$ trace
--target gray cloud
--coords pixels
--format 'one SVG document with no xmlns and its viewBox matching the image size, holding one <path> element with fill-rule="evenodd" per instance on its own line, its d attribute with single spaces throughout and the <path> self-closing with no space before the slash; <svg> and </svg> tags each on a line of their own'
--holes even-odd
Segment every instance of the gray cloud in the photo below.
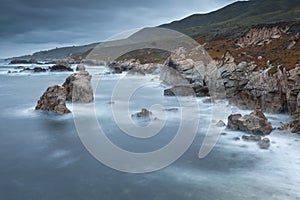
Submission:
<svg viewBox="0 0 300 200">
<path fill-rule="evenodd" d="M 109 1 L 95 0 L 88 0 L 84 1 L 80 0 L 2 0 L 1 4 L 0 21 L 1 30 L 0 33 L 0 57 L 14 56 L 20 54 L 23 47 L 24 54 L 32 53 L 42 47 L 43 49 L 52 48 L 56 46 L 73 45 L 89 43 L 103 40 L 122 31 L 130 29 L 148 26 L 154 26 L 180 19 L 194 13 L 202 13 L 214 10 L 232 2 L 236 0 L 166 0 L 162 2 L 161 0 L 144 1 L 138 0 L 113 0 Z"/>
</svg>

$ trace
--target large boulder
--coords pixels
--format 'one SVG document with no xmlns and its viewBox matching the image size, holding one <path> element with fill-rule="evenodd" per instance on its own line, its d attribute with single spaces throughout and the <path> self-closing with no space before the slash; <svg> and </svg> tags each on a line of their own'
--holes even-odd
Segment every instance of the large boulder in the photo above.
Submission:
<svg viewBox="0 0 300 200">
<path fill-rule="evenodd" d="M 91 84 L 91 80 L 92 76 L 86 71 L 80 71 L 79 73 L 75 73 L 68 77 L 64 83 L 63 86 L 66 90 L 66 97 L 68 101 L 86 103 L 92 102 L 94 100 L 93 91 Z"/>
<path fill-rule="evenodd" d="M 66 92 L 65 88 L 61 86 L 55 85 L 56 86 L 49 87 L 46 91 L 40 98 L 40 99 L 37 103 L 36 110 L 45 110 L 54 112 L 59 114 L 63 114 L 70 113 L 70 111 L 66 106 Z"/>
<path fill-rule="evenodd" d="M 175 86 L 178 85 L 185 85 L 189 84 L 189 83 L 185 77 L 179 72 L 171 67 L 165 66 L 164 66 L 160 73 L 160 79 L 164 84 L 169 85 Z"/>
<path fill-rule="evenodd" d="M 269 134 L 271 133 L 273 129 L 271 123 L 269 123 L 267 118 L 265 116 L 261 110 L 256 110 L 249 115 L 245 115 L 243 116 L 239 114 L 230 115 L 228 118 L 228 128 L 234 130 L 239 130 L 258 135 L 264 135 Z"/>
</svg>

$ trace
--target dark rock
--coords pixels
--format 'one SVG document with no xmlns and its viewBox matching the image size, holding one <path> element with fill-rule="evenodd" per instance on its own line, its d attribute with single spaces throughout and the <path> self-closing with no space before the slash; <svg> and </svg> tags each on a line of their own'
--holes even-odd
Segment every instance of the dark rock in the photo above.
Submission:
<svg viewBox="0 0 300 200">
<path fill-rule="evenodd" d="M 255 141 L 256 142 L 261 141 L 261 136 L 257 135 L 253 135 L 247 136 L 248 135 L 243 135 L 242 138 L 243 140 L 248 141 Z"/>
<path fill-rule="evenodd" d="M 40 64 L 34 59 L 27 60 L 21 59 L 14 59 L 16 60 L 12 60 L 9 64 Z"/>
<path fill-rule="evenodd" d="M 68 77 L 64 83 L 63 86 L 66 90 L 66 97 L 68 101 L 86 103 L 92 102 L 94 100 L 93 91 L 91 84 L 91 82 L 92 76 L 86 71 L 80 71 L 79 73 L 75 73 Z"/>
<path fill-rule="evenodd" d="M 53 72 L 64 72 L 68 71 L 73 72 L 73 69 L 70 67 L 65 65 L 57 64 L 51 67 L 49 67 L 50 71 Z"/>
<path fill-rule="evenodd" d="M 239 141 L 241 139 L 238 137 L 234 137 L 233 140 L 235 141 Z"/>
<path fill-rule="evenodd" d="M 45 110 L 54 112 L 59 114 L 63 114 L 70 113 L 70 111 L 66 106 L 66 93 L 65 88 L 61 86 L 55 85 L 56 86 L 49 87 L 46 91 L 41 97 L 39 101 L 37 103 L 36 110 Z"/>
<path fill-rule="evenodd" d="M 165 109 L 164 110 L 164 111 L 173 112 L 178 112 L 179 109 L 177 108 L 167 108 Z"/>
<path fill-rule="evenodd" d="M 152 114 L 152 112 L 144 108 L 141 110 L 142 111 L 135 114 L 132 114 L 131 117 L 135 117 L 139 118 L 150 117 Z"/>
<path fill-rule="evenodd" d="M 43 68 L 39 67 L 35 67 L 33 70 L 33 72 L 36 72 L 34 73 L 39 72 L 46 72 L 47 70 Z"/>
<path fill-rule="evenodd" d="M 175 86 L 169 89 L 165 89 L 164 91 L 164 95 L 167 96 L 195 96 L 195 93 L 193 89 L 191 88 L 193 87 L 187 86 Z"/>
</svg>

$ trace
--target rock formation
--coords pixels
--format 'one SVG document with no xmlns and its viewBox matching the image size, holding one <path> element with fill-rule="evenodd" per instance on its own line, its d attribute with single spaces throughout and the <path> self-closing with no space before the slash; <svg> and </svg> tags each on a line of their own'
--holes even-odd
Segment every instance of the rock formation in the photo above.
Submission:
<svg viewBox="0 0 300 200">
<path fill-rule="evenodd" d="M 64 83 L 63 86 L 66 90 L 66 97 L 68 101 L 77 102 L 88 103 L 93 101 L 94 100 L 93 91 L 91 84 L 91 80 L 92 76 L 86 71 L 80 71 L 79 73 L 75 73 L 68 77 Z"/>
<path fill-rule="evenodd" d="M 61 86 L 55 85 L 56 86 L 49 87 L 46 91 L 40 98 L 40 99 L 37 103 L 36 110 L 45 110 L 54 112 L 59 114 L 63 114 L 70 113 L 70 111 L 66 106 L 66 92 L 65 88 Z"/>
<path fill-rule="evenodd" d="M 231 129 L 235 130 L 239 130 L 247 132 L 258 135 L 264 135 L 269 134 L 271 133 L 273 129 L 271 123 L 269 123 L 267 118 L 265 116 L 261 110 L 258 110 L 253 112 L 249 115 L 245 115 L 243 116 L 239 114 L 230 115 L 228 118 L 228 128 Z"/>
<path fill-rule="evenodd" d="M 131 117 L 143 118 L 148 117 L 149 118 L 152 114 L 152 112 L 144 108 L 141 108 L 143 109 L 139 112 L 135 114 L 132 114 Z"/>
<path fill-rule="evenodd" d="M 195 93 L 192 87 L 188 86 L 175 86 L 169 89 L 165 89 L 164 91 L 164 95 L 167 96 L 195 96 Z"/>
</svg>

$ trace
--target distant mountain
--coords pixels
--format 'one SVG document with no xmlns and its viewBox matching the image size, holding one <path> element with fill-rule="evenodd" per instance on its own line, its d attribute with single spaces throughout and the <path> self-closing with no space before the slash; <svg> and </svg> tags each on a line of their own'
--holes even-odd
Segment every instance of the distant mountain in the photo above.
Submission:
<svg viewBox="0 0 300 200">
<path fill-rule="evenodd" d="M 244 32 L 245 28 L 249 28 L 253 25 L 265 23 L 265 24 L 289 21 L 296 21 L 300 20 L 300 0 L 251 0 L 249 1 L 239 1 L 229 5 L 219 10 L 206 14 L 195 14 L 181 20 L 172 22 L 168 24 L 164 24 L 159 27 L 167 28 L 179 31 L 193 37 L 205 36 L 210 38 L 219 36 L 224 37 L 235 37 L 237 33 Z"/>
<path fill-rule="evenodd" d="M 70 57 L 80 59 L 80 57 L 84 57 L 87 53 L 97 46 L 100 43 L 92 43 L 94 44 L 90 44 L 81 46 L 74 46 L 51 49 L 51 50 L 37 52 L 32 55 L 29 55 L 11 58 L 9 59 L 23 59 L 27 60 L 32 59 L 36 60 L 49 61 L 55 60 L 68 58 Z"/>
</svg>

